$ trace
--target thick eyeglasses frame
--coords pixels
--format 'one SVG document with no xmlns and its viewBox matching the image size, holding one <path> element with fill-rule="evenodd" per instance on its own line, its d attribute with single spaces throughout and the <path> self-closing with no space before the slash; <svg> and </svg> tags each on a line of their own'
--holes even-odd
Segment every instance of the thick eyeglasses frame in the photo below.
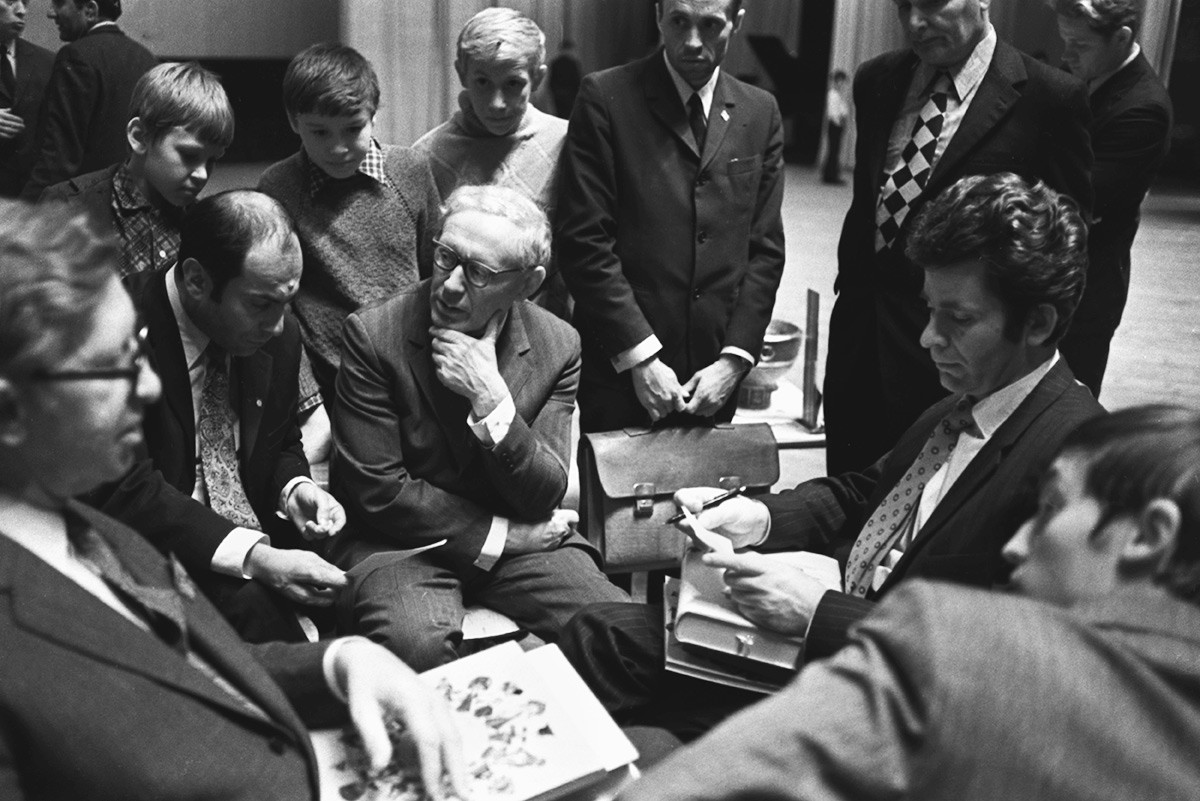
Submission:
<svg viewBox="0 0 1200 801">
<path fill-rule="evenodd" d="M 477 260 L 463 258 L 455 250 L 435 239 L 433 243 L 435 247 L 433 258 L 434 265 L 443 272 L 450 273 L 457 267 L 461 265 L 468 283 L 478 288 L 485 288 L 495 276 L 511 273 L 524 272 L 526 268 L 518 268 L 503 270 L 496 270 Z"/>
<path fill-rule="evenodd" d="M 101 380 L 126 380 L 136 384 L 146 363 L 146 347 L 148 328 L 143 326 L 131 339 L 134 351 L 134 360 L 128 367 L 88 368 L 53 370 L 40 370 L 31 374 L 30 378 L 35 381 L 44 382 Z"/>
</svg>

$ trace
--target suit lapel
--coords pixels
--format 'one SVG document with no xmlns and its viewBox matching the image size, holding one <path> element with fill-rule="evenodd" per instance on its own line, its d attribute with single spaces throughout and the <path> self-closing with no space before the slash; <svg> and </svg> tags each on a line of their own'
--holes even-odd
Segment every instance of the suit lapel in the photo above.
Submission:
<svg viewBox="0 0 1200 801">
<path fill-rule="evenodd" d="M 697 149 L 683 104 L 667 70 L 661 48 L 646 59 L 642 75 L 645 97 L 651 112 L 665 128 L 673 134 L 679 141 L 685 147 L 699 159 L 701 155 Z M 714 99 L 713 110 L 717 106 Z"/>
<path fill-rule="evenodd" d="M 520 406 L 517 402 L 525 386 L 533 373 L 533 366 L 529 357 L 531 349 L 527 331 L 524 304 L 519 302 L 513 305 L 507 322 L 497 343 L 497 361 L 500 372 L 519 410 Z"/>
<path fill-rule="evenodd" d="M 1022 438 L 1029 427 L 1039 417 L 1072 385 L 1073 379 L 1060 359 L 1009 418 L 1001 426 L 954 483 L 937 505 L 892 575 L 902 574 L 913 557 L 943 526 L 949 517 L 962 508 L 976 492 L 983 491 L 1015 443 Z"/>
<path fill-rule="evenodd" d="M 5 581 L 11 582 L 12 612 L 14 623 L 44 638 L 110 666 L 133 673 L 225 709 L 240 716 L 249 716 L 242 706 L 157 637 L 134 624 L 26 550 L 0 536 L 0 562 L 12 564 L 12 573 Z M 122 564 L 137 581 L 156 586 L 173 586 L 173 578 L 162 557 L 141 542 L 133 542 L 137 535 L 82 505 L 72 504 L 74 509 L 90 521 L 97 532 L 112 546 Z M 203 601 L 189 601 L 185 595 L 184 606 L 191 635 L 207 642 L 212 635 L 210 611 Z M 266 688 L 240 687 L 276 721 L 292 721 L 292 714 L 273 700 L 269 680 Z M 222 675 L 238 684 L 246 684 L 245 671 L 222 667 Z M 223 647 L 227 648 L 234 635 L 228 634 Z M 138 553 L 139 548 L 153 557 Z"/>
<path fill-rule="evenodd" d="M 273 364 L 273 357 L 261 349 L 247 357 L 234 358 L 234 362 L 238 383 L 238 397 L 241 438 L 240 450 L 243 464 L 247 463 L 254 449 L 263 419 L 264 407 L 272 374 Z"/>
<path fill-rule="evenodd" d="M 438 379 L 433 365 L 429 331 L 431 321 L 428 293 L 424 293 L 424 297 L 412 305 L 413 313 L 405 324 L 405 341 L 403 345 L 405 361 L 419 391 L 439 422 L 437 428 L 448 441 L 446 456 L 454 465 L 456 470 L 461 471 L 470 459 L 466 437 L 473 436 L 466 427 L 465 420 L 470 408 L 464 399 L 445 387 Z"/>
<path fill-rule="evenodd" d="M 952 174 L 955 167 L 1008 113 L 1011 108 L 1021 96 L 1020 87 L 1027 79 L 1025 68 L 1015 50 L 998 40 L 992 62 L 983 78 L 967 112 L 945 150 L 935 165 L 923 197 L 932 197 L 931 189 L 945 175 Z"/>
<path fill-rule="evenodd" d="M 886 71 L 877 86 L 875 101 L 871 107 L 878 109 L 877 116 L 868 130 L 872 131 L 873 140 L 870 152 L 869 173 L 873 181 L 873 189 L 877 190 L 882 186 L 891 131 L 902 107 L 918 62 L 915 56 L 907 52 L 902 59 Z"/>
<path fill-rule="evenodd" d="M 146 302 L 142 310 L 146 323 L 149 328 L 148 337 L 153 356 L 153 364 L 160 377 L 163 390 L 163 399 L 183 430 L 183 440 L 190 456 L 194 460 L 195 425 L 189 372 L 177 323 L 167 295 L 164 272 L 155 275 L 146 289 Z"/>
<path fill-rule="evenodd" d="M 701 169 L 705 169 L 713 160 L 720 148 L 730 127 L 736 120 L 736 100 L 733 89 L 735 89 L 723 71 L 718 77 L 708 117 L 705 146 L 701 160 Z"/>
</svg>

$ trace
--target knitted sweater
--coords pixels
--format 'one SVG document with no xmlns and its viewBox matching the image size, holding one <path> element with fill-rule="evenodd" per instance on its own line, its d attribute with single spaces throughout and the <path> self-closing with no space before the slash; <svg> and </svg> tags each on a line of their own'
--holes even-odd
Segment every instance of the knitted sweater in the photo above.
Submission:
<svg viewBox="0 0 1200 801">
<path fill-rule="evenodd" d="M 449 120 L 426 133 L 413 145 L 414 149 L 427 155 L 441 197 L 445 198 L 457 187 L 463 185 L 502 185 L 516 190 L 533 199 L 553 223 L 556 205 L 560 156 L 567 131 L 567 121 L 545 113 L 529 104 L 519 127 L 509 135 L 497 136 L 490 133 L 476 117 L 464 92 L 459 97 L 460 108 Z M 551 265 L 546 265 L 548 274 L 543 289 L 533 300 L 562 318 L 567 318 L 569 302 L 565 285 L 561 277 Z"/>
<path fill-rule="evenodd" d="M 384 145 L 384 170 L 393 186 L 384 185 L 361 173 L 344 180 L 333 180 L 313 195 L 309 175 L 310 164 L 303 150 L 267 169 L 259 180 L 259 189 L 280 201 L 295 221 L 302 245 L 304 265 L 300 288 L 293 305 L 322 395 L 331 400 L 340 353 L 342 324 L 347 316 L 361 306 L 411 287 L 427 274 L 431 260 L 431 235 L 438 216 L 438 196 L 426 158 L 411 149 Z"/>
</svg>

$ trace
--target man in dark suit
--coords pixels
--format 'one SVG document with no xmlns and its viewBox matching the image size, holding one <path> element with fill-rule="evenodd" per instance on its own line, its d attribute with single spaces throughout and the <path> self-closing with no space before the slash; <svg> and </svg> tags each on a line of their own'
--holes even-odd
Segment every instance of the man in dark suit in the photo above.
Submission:
<svg viewBox="0 0 1200 801">
<path fill-rule="evenodd" d="M 908 241 L 908 257 L 924 268 L 928 317 L 921 341 L 937 365 L 942 384 L 953 395 L 929 408 L 884 457 L 866 471 L 813 480 L 761 501 L 738 497 L 701 512 L 699 503 L 719 490 L 681 489 L 676 501 L 698 512 L 701 525 L 728 536 L 735 546 L 771 550 L 814 550 L 837 556 L 845 567 L 845 592 L 829 591 L 802 572 L 753 552 L 704 559 L 726 569 L 725 580 L 741 612 L 767 630 L 805 636 L 805 660 L 828 656 L 844 644 L 848 627 L 869 612 L 876 600 L 911 578 L 932 578 L 987 588 L 1008 578 L 1000 547 L 1036 506 L 1033 482 L 1069 429 L 1103 411 L 1054 350 L 1079 300 L 1086 268 L 1084 223 L 1074 204 L 1040 183 L 1033 187 L 1013 174 L 965 177 L 924 208 Z M 627 607 L 586 610 L 564 633 L 564 650 L 611 710 L 642 710 L 653 701 L 678 705 L 653 712 L 673 716 L 689 708 L 676 687 L 663 681 L 661 616 Z M 695 716 L 676 719 L 692 726 Z"/>
<path fill-rule="evenodd" d="M 353 313 L 345 324 L 333 422 L 332 490 L 346 503 L 351 524 L 346 541 L 335 545 L 352 581 L 342 600 L 354 630 L 386 645 L 415 667 L 424 669 L 456 658 L 465 603 L 478 602 L 502 612 L 551 642 L 572 614 L 591 602 L 629 600 L 599 572 L 592 549 L 572 528 L 578 514 L 557 508 L 566 491 L 571 422 L 580 366 L 578 338 L 569 325 L 525 300 L 542 282 L 550 255 L 549 223 L 535 204 L 516 190 L 492 185 L 460 188 L 448 197 L 434 245 L 434 277 L 414 289 Z M 392 553 L 397 549 L 431 545 L 441 540 L 447 544 L 404 560 Z"/>
<path fill-rule="evenodd" d="M 121 0 L 51 0 L 48 16 L 55 21 L 65 45 L 57 52 L 40 114 L 34 148 L 34 165 L 21 197 L 36 201 L 45 188 L 76 176 L 98 170 L 125 159 L 127 151 L 126 127 L 133 88 L 140 77 L 158 62 L 146 48 L 126 36 L 115 24 L 121 13 Z"/>
<path fill-rule="evenodd" d="M 1130 251 L 1140 222 L 1140 206 L 1167 152 L 1171 137 L 1172 105 L 1164 85 L 1144 56 L 1136 40 L 1142 9 L 1141 0 L 1109 0 L 1100 4 L 1091 0 L 1061 0 L 1057 3 L 1059 32 L 1065 43 L 1064 61 L 1072 73 L 1087 83 L 1092 114 L 1091 139 L 1095 160 L 1092 177 L 1095 200 L 1089 236 L 1089 267 L 1087 287 L 1074 321 L 1060 348 L 1075 374 L 1098 398 L 1112 338 L 1119 324 L 1128 293 L 1131 263 Z"/>
<path fill-rule="evenodd" d="M 20 39 L 25 26 L 26 6 L 24 0 L 0 0 L 0 107 L 0 197 L 17 197 L 29 175 L 32 158 L 33 133 L 54 58 L 53 52 Z"/>
<path fill-rule="evenodd" d="M 1039 509 L 1005 546 L 1005 556 L 1015 565 L 1009 594 L 915 581 L 898 590 L 855 630 L 851 646 L 805 670 L 791 685 L 652 770 L 619 796 L 626 801 L 727 801 L 738 799 L 877 801 L 902 798 L 942 801 L 1113 801 L 1192 798 L 1200 781 L 1200 763 L 1193 757 L 1200 742 L 1200 609 L 1196 600 L 1200 568 L 1200 417 L 1195 410 L 1150 405 L 1086 421 L 1070 434 L 1043 480 Z"/>
<path fill-rule="evenodd" d="M 311 551 L 308 542 L 337 534 L 345 522 L 341 505 L 311 480 L 297 422 L 299 327 L 285 310 L 301 275 L 301 253 L 292 222 L 279 203 L 260 193 L 240 190 L 211 196 L 195 204 L 183 219 L 179 263 L 164 272 L 140 272 L 127 277 L 128 288 L 147 327 L 147 350 L 163 382 L 163 398 L 148 407 L 143 426 L 150 461 L 95 498 L 103 510 L 151 537 L 161 550 L 177 553 L 218 606 L 250 640 L 302 638 L 290 605 L 242 580 L 252 578 L 298 603 L 326 607 L 345 580 L 342 572 Z M 185 526 L 163 514 L 180 501 L 168 487 L 196 499 L 225 519 L 223 526 L 192 508 Z"/>
<path fill-rule="evenodd" d="M 829 474 L 865 469 L 889 449 L 922 412 L 945 394 L 934 366 L 918 341 L 927 315 L 920 295 L 922 272 L 903 254 L 914 214 L 933 197 L 963 176 L 1008 170 L 1072 196 L 1086 213 L 1091 203 L 1087 99 L 1079 82 L 1030 58 L 998 39 L 987 17 L 988 0 L 956 0 L 947 3 L 897 2 L 897 10 L 912 49 L 885 54 L 864 64 L 856 75 L 854 92 L 857 132 L 853 201 L 845 219 L 838 250 L 837 299 L 832 313 L 824 395 Z"/>
<path fill-rule="evenodd" d="M 584 432 L 645 425 L 678 412 L 680 422 L 702 418 L 730 419 L 736 406 L 737 384 L 757 359 L 785 261 L 781 210 L 783 186 L 781 121 L 777 105 L 768 93 L 745 84 L 718 69 L 744 15 L 740 0 L 665 0 L 656 6 L 664 47 L 644 59 L 585 78 L 571 118 L 564 150 L 555 251 L 576 304 L 573 318 L 583 340 L 583 371 L 578 398 Z"/>
<path fill-rule="evenodd" d="M 3 203 L 0 214 L 0 340 L 6 344 L 0 357 L 0 642 L 0 797 L 7 799 L 312 799 L 318 798 L 317 770 L 305 725 L 332 726 L 351 714 L 378 768 L 392 753 L 383 720 L 397 716 L 415 732 L 427 785 L 438 790 L 444 765 L 457 781 L 463 773 L 447 711 L 411 670 L 381 648 L 357 638 L 314 644 L 264 646 L 248 650 L 195 589 L 181 566 L 151 549 L 134 531 L 70 499 L 120 475 L 136 460 L 142 411 L 158 398 L 159 382 L 140 350 L 137 315 L 115 272 L 119 252 L 112 241 L 97 239 L 83 217 Z"/>
</svg>

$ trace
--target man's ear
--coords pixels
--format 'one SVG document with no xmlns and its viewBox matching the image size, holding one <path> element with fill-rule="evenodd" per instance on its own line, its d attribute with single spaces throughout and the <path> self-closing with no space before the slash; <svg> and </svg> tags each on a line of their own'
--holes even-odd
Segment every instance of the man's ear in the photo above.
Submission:
<svg viewBox="0 0 1200 801">
<path fill-rule="evenodd" d="M 180 265 L 180 274 L 182 278 L 181 288 L 186 296 L 194 302 L 198 302 L 211 297 L 213 285 L 211 277 L 206 269 L 194 258 L 187 258 Z"/>
<path fill-rule="evenodd" d="M 85 20 L 92 26 L 101 19 L 98 3 L 93 0 L 86 0 L 80 8 Z"/>
<path fill-rule="evenodd" d="M 542 284 L 546 276 L 546 269 L 541 266 L 537 266 L 525 272 L 527 273 L 523 277 L 524 282 L 521 297 L 527 299 L 531 297 Z"/>
<path fill-rule="evenodd" d="M 548 73 L 548 65 L 542 64 L 531 73 L 531 82 L 530 89 L 531 93 L 537 91 Z"/>
<path fill-rule="evenodd" d="M 1177 503 L 1172 499 L 1160 498 L 1150 501 L 1137 517 L 1137 533 L 1123 548 L 1120 556 L 1121 564 L 1132 571 L 1155 574 L 1174 551 L 1180 532 L 1182 514 Z"/>
<path fill-rule="evenodd" d="M 1133 38 L 1133 31 L 1127 26 L 1123 26 L 1112 34 L 1113 41 L 1119 45 L 1123 50 L 1127 50 L 1131 46 Z"/>
<path fill-rule="evenodd" d="M 1027 320 L 1025 337 L 1028 344 L 1035 346 L 1042 346 L 1047 344 L 1058 323 L 1058 311 L 1052 304 L 1042 303 L 1034 307 L 1029 313 Z"/>
<path fill-rule="evenodd" d="M 139 117 L 135 116 L 129 120 L 126 130 L 128 144 L 132 152 L 140 156 L 145 156 L 149 150 L 150 144 L 150 137 L 144 124 Z"/>
<path fill-rule="evenodd" d="M 299 136 L 299 128 L 297 116 L 296 114 L 290 113 L 286 114 L 289 125 L 292 130 Z"/>
<path fill-rule="evenodd" d="M 17 389 L 8 378 L 0 377 L 0 444 L 11 447 L 19 445 L 24 441 L 25 437 L 24 415 Z"/>
</svg>

